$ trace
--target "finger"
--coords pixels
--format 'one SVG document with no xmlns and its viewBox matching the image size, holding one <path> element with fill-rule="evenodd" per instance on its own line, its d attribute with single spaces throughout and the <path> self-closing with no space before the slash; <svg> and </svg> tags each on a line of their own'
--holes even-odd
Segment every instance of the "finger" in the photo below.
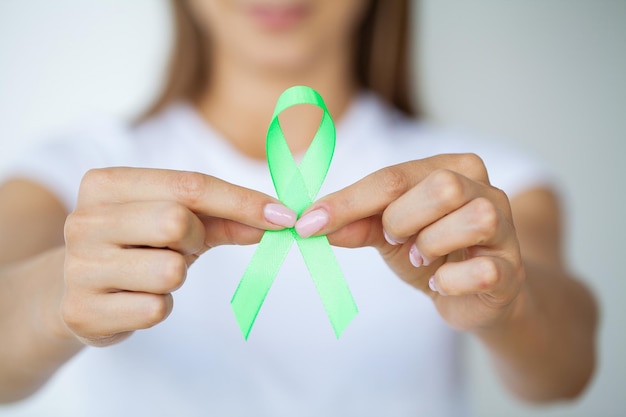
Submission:
<svg viewBox="0 0 626 417">
<path fill-rule="evenodd" d="M 341 190 L 331 194 L 319 200 L 306 210 L 304 214 L 296 224 L 296 229 L 300 235 L 305 237 L 314 234 L 327 234 L 355 221 L 363 218 L 382 213 L 388 205 L 426 178 L 432 172 L 443 168 L 456 169 L 465 174 L 468 178 L 483 182 L 488 182 L 487 175 L 481 160 L 476 155 L 439 155 L 431 158 L 403 163 L 382 169 Z"/>
<path fill-rule="evenodd" d="M 330 244 L 336 246 L 350 248 L 364 247 L 369 246 L 377 248 L 387 244 L 383 236 L 381 218 L 380 214 L 355 221 L 327 235 Z"/>
<path fill-rule="evenodd" d="M 521 282 L 515 274 L 514 269 L 510 263 L 500 257 L 481 256 L 458 262 L 450 262 L 439 267 L 429 282 L 430 289 L 444 296 L 457 296 L 477 294 L 485 294 L 491 303 L 501 305 L 506 304 L 517 291 Z"/>
<path fill-rule="evenodd" d="M 186 258 L 178 252 L 166 249 L 138 248 L 131 248 L 127 249 L 110 249 L 101 251 L 98 258 L 91 262 L 83 260 L 72 270 L 74 264 L 70 264 L 66 269 L 66 277 L 74 277 L 71 284 L 84 289 L 93 294 L 127 291 L 160 294 L 164 295 L 173 292 L 182 286 L 186 277 L 188 264 Z M 89 271 L 88 276 L 80 271 Z"/>
<path fill-rule="evenodd" d="M 440 169 L 432 173 L 419 183 L 388 205 L 383 214 L 383 227 L 390 241 L 403 242 L 427 226 L 458 209 L 477 197 L 490 194 L 489 188 L 481 183 L 475 182 L 456 172 L 445 169 Z"/>
<path fill-rule="evenodd" d="M 306 210 L 295 225 L 296 230 L 300 236 L 305 237 L 315 234 L 328 234 L 358 220 L 381 214 L 388 204 L 408 190 L 416 181 L 410 169 L 406 169 L 405 164 L 385 168 L 369 175 L 355 183 L 341 190 L 331 194 L 319 200 Z"/>
<path fill-rule="evenodd" d="M 263 235 L 263 230 L 230 220 L 218 218 L 204 218 L 203 221 L 205 225 L 206 236 L 205 243 L 207 249 L 222 245 L 248 245 L 258 243 Z"/>
<path fill-rule="evenodd" d="M 73 249 L 90 250 L 89 242 L 98 245 L 104 242 L 119 246 L 144 246 L 173 249 L 183 254 L 197 253 L 204 247 L 205 237 L 205 227 L 198 217 L 183 205 L 174 202 L 164 201 L 137 201 L 131 202 L 101 206 L 92 208 L 87 211 L 77 210 L 68 217 L 65 227 L 67 245 Z M 73 242 L 80 242 L 80 245 L 73 245 Z"/>
<path fill-rule="evenodd" d="M 489 200 L 482 196 L 471 201 L 458 209 L 420 230 L 415 241 L 415 247 L 411 249 L 413 257 L 418 265 L 421 259 L 422 263 L 427 265 L 435 259 L 461 249 L 477 246 L 495 248 L 499 248 L 507 242 L 513 234 L 511 232 L 513 228 L 506 216 Z"/>
<path fill-rule="evenodd" d="M 107 168 L 91 170 L 85 175 L 81 183 L 79 195 L 79 205 L 89 206 L 112 202 L 123 203 L 134 201 L 155 201 L 162 200 L 178 202 L 196 213 L 233 220 L 259 228 L 274 230 L 292 226 L 295 221 L 296 214 L 280 204 L 278 200 L 262 193 L 228 183 L 214 177 L 195 172 L 134 168 Z M 277 212 L 272 207 L 282 207 L 282 214 Z M 269 204 L 270 210 L 266 209 Z"/>
<path fill-rule="evenodd" d="M 121 292 L 85 297 L 83 292 L 79 297 L 73 296 L 74 292 L 66 292 L 62 313 L 64 321 L 73 332 L 80 337 L 90 340 L 96 340 L 110 337 L 117 334 L 151 327 L 165 320 L 172 310 L 173 306 L 173 300 L 171 294 L 161 295 L 157 294 L 134 292 Z"/>
</svg>

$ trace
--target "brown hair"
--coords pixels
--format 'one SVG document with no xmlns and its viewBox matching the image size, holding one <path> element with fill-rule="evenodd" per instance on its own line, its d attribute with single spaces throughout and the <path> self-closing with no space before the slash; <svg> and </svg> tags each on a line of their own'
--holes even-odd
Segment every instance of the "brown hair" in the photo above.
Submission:
<svg viewBox="0 0 626 417">
<path fill-rule="evenodd" d="M 394 107 L 408 115 L 416 115 L 417 111 L 411 99 L 412 91 L 410 72 L 409 41 L 409 0 L 370 0 L 370 4 L 358 32 L 355 68 L 357 79 L 361 87 L 372 90 Z M 175 30 L 175 40 L 163 89 L 141 119 L 156 114 L 174 100 L 184 99 L 196 102 L 207 86 L 210 64 L 204 37 L 194 20 L 185 1 L 179 0 L 171 0 Z"/>
</svg>

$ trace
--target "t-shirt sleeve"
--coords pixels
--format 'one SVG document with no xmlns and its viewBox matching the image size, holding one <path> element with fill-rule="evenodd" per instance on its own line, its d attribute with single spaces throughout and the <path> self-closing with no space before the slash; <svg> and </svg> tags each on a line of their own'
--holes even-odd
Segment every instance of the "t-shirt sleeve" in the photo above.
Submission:
<svg viewBox="0 0 626 417">
<path fill-rule="evenodd" d="M 523 150 L 514 146 L 492 145 L 488 147 L 482 144 L 476 146 L 475 153 L 483 159 L 492 185 L 502 190 L 511 198 L 531 189 L 536 188 L 549 188 L 555 191 L 559 188 L 556 175 L 550 167 L 538 158 Z"/>
<path fill-rule="evenodd" d="M 508 197 L 512 198 L 528 190 L 535 188 L 549 188 L 557 191 L 559 187 L 557 176 L 550 166 L 521 146 L 504 142 L 495 137 L 478 135 L 462 131 L 452 130 L 443 130 L 438 132 L 433 132 L 430 144 L 434 154 L 441 153 L 474 153 L 482 159 L 485 165 L 492 185 L 504 191 Z"/>
<path fill-rule="evenodd" d="M 95 126 L 78 130 L 71 134 L 46 141 L 42 144 L 28 148 L 15 156 L 0 174 L 0 181 L 16 178 L 29 180 L 41 185 L 54 194 L 64 205 L 68 211 L 72 211 L 75 206 L 81 179 L 88 170 L 101 167 L 125 165 L 129 151 L 129 146 L 127 130 L 122 124 L 102 123 Z"/>
</svg>

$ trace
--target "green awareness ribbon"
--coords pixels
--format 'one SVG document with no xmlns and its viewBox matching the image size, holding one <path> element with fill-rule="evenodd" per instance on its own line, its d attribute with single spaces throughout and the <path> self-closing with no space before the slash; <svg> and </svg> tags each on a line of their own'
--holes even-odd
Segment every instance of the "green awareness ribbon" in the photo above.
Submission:
<svg viewBox="0 0 626 417">
<path fill-rule="evenodd" d="M 284 91 L 278 99 L 266 138 L 266 152 L 270 172 L 279 200 L 286 206 L 293 210 L 300 216 L 304 210 L 312 204 L 327 174 L 335 147 L 335 127 L 328 110 L 321 96 L 313 89 L 303 86 L 295 86 Z M 243 336 L 247 340 L 258 313 L 293 242 L 296 242 L 307 266 L 337 338 L 338 338 L 358 312 L 357 308 L 326 236 L 300 237 L 293 228 L 276 231 L 266 230 L 232 298 L 231 305 Z M 279 114 L 288 108 L 300 104 L 311 104 L 323 109 L 323 115 L 317 131 L 300 164 L 297 165 L 287 144 L 278 119 Z"/>
</svg>

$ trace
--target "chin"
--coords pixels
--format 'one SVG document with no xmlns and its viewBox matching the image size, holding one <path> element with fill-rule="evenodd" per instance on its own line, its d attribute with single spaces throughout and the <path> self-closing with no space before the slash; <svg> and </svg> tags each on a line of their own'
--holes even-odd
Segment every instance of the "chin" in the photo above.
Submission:
<svg viewBox="0 0 626 417">
<path fill-rule="evenodd" d="M 278 74 L 293 73 L 301 73 L 310 69 L 315 63 L 319 54 L 314 48 L 291 45 L 280 44 L 269 47 L 260 47 L 250 52 L 248 59 L 250 64 L 260 70 L 272 71 Z"/>
</svg>

